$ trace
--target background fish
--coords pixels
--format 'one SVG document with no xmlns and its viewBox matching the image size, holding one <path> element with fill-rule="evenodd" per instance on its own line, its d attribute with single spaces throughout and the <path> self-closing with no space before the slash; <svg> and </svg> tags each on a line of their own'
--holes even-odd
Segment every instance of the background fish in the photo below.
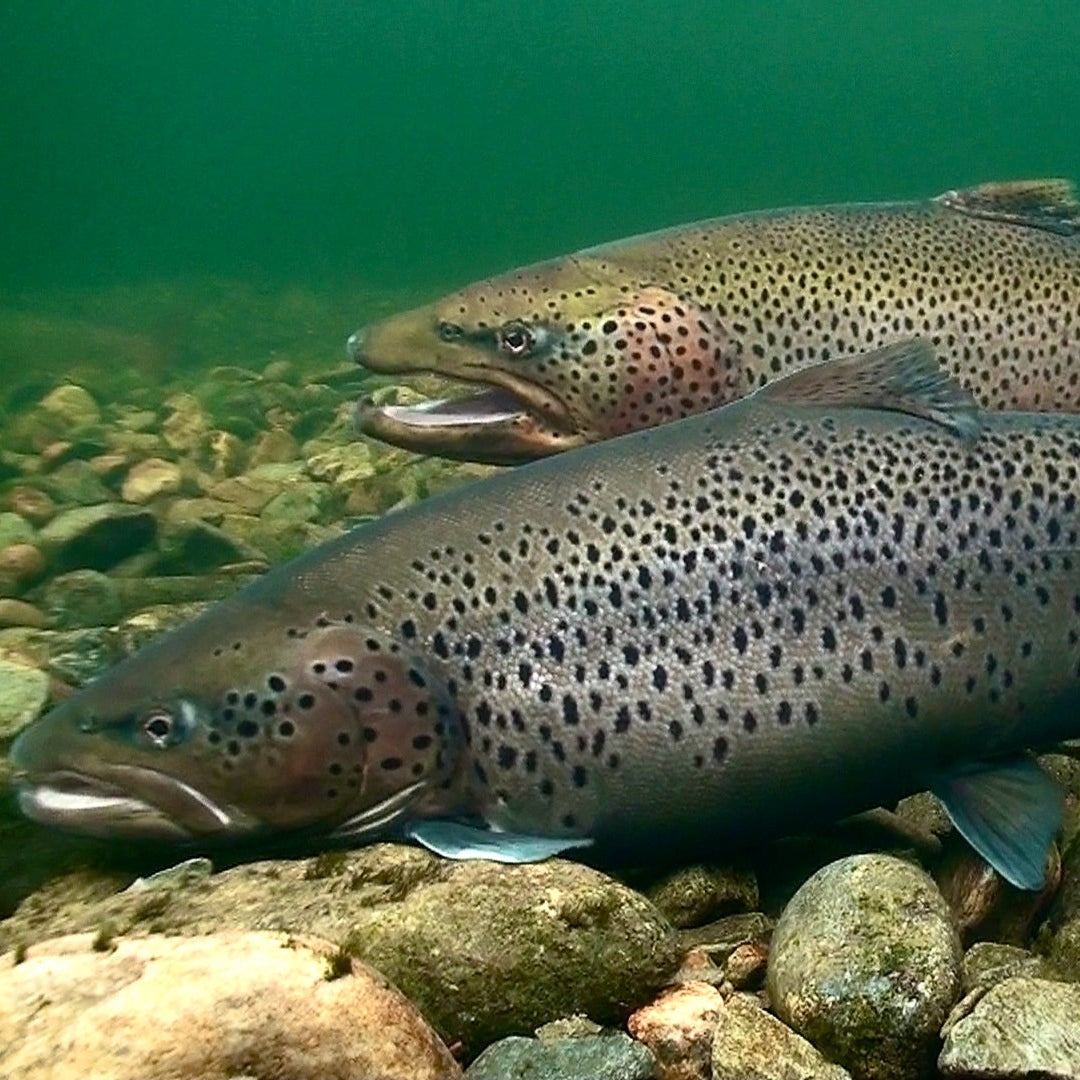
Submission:
<svg viewBox="0 0 1080 1080">
<path fill-rule="evenodd" d="M 929 341 L 941 363 L 988 408 L 1076 411 L 1080 400 L 1080 207 L 1065 180 L 987 184 L 920 202 L 789 209 L 719 218 L 601 246 L 477 283 L 427 306 L 384 320 L 352 335 L 349 350 L 374 373 L 431 372 L 487 388 L 473 397 L 412 407 L 359 405 L 360 431 L 416 451 L 496 464 L 523 461 L 669 421 L 723 404 L 800 367 L 919 335 Z"/>
<path fill-rule="evenodd" d="M 12 750 L 25 811 L 39 820 L 91 830 L 187 839 L 303 828 L 360 839 L 406 833 L 447 854 L 529 859 L 583 843 L 611 852 L 691 845 L 711 854 L 933 787 L 964 834 L 1011 882 L 1035 888 L 1062 808 L 1056 788 L 1020 751 L 1080 734 L 1079 417 L 978 413 L 969 396 L 942 376 L 926 346 L 906 345 L 800 372 L 724 409 L 514 470 L 373 522 L 282 567 L 109 672 L 23 733 Z"/>
</svg>

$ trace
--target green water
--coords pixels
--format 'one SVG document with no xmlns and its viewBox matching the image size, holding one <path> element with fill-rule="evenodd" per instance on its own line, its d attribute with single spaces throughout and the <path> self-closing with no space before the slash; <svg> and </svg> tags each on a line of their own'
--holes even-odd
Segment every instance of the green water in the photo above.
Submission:
<svg viewBox="0 0 1080 1080">
<path fill-rule="evenodd" d="M 625 234 L 741 209 L 783 204 L 918 196 L 981 180 L 1043 174 L 1080 175 L 1079 5 L 1073 0 L 1025 4 L 1010 0 L 868 3 L 864 0 L 752 3 L 680 0 L 664 5 L 638 0 L 394 0 L 98 0 L 6 0 L 0 7 L 0 99 L 4 152 L 0 183 L 0 287 L 6 295 L 209 276 L 257 282 L 300 283 L 313 290 L 384 289 L 407 298 L 438 291 L 484 274 Z"/>
</svg>

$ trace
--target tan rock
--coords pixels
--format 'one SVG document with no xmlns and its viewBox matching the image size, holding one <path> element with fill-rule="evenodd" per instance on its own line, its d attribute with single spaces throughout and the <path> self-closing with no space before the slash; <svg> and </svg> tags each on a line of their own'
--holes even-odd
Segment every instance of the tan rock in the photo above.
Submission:
<svg viewBox="0 0 1080 1080">
<path fill-rule="evenodd" d="M 182 471 L 178 464 L 158 458 L 149 458 L 131 467 L 122 485 L 121 494 L 124 501 L 137 504 L 144 504 L 164 495 L 176 494 L 181 489 L 183 480 Z"/>
<path fill-rule="evenodd" d="M 87 390 L 80 386 L 72 384 L 66 384 L 53 389 L 40 403 L 40 407 L 63 423 L 66 428 L 77 428 L 89 426 L 100 422 L 101 416 L 100 409 L 93 397 Z"/>
<path fill-rule="evenodd" d="M 210 476 L 213 480 L 220 480 L 237 475 L 244 467 L 247 455 L 245 446 L 240 438 L 231 432 L 216 430 L 209 433 L 202 459 L 209 470 Z"/>
<path fill-rule="evenodd" d="M 0 550 L 0 575 L 21 584 L 32 581 L 40 576 L 45 570 L 45 557 L 37 547 L 28 543 L 15 543 Z"/>
<path fill-rule="evenodd" d="M 250 462 L 251 467 L 271 463 L 283 463 L 297 460 L 300 456 L 300 448 L 296 439 L 283 427 L 275 427 L 259 435 L 251 451 Z"/>
<path fill-rule="evenodd" d="M 797 1034 L 746 996 L 737 994 L 726 1000 L 715 1030 L 712 1052 L 712 1080 L 850 1080 L 850 1074 L 839 1066 L 831 1063 L 808 1041 Z"/>
<path fill-rule="evenodd" d="M 39 629 L 44 629 L 48 623 L 46 617 L 40 609 L 29 603 L 16 599 L 6 598 L 0 600 L 0 627 L 29 627 Z"/>
<path fill-rule="evenodd" d="M 723 1004 L 719 990 L 705 983 L 691 982 L 667 990 L 655 1001 L 632 1014 L 628 1019 L 627 1028 L 633 1037 L 646 1045 L 653 1053 L 657 1062 L 656 1080 L 711 1080 L 711 1065 L 713 1037 Z"/>
<path fill-rule="evenodd" d="M 197 449 L 210 428 L 209 423 L 198 402 L 192 394 L 180 393 L 167 399 L 166 404 L 172 412 L 162 426 L 162 434 L 167 444 L 173 449 L 190 453 Z"/>
<path fill-rule="evenodd" d="M 4 503 L 8 509 L 18 514 L 35 526 L 42 526 L 52 519 L 57 510 L 56 504 L 48 494 L 36 488 L 20 485 L 9 490 Z"/>
<path fill-rule="evenodd" d="M 104 943 L 92 934 L 55 939 L 30 948 L 18 964 L 11 952 L 0 959 L 0 1075 L 36 1080 L 99 1077 L 111 1080 L 234 1080 L 238 1077 L 287 1077 L 291 1080 L 452 1080 L 461 1075 L 459 1066 L 413 1006 L 372 969 L 343 957 L 333 946 L 318 939 L 263 932 L 215 934 L 198 938 L 155 936 Z"/>
</svg>

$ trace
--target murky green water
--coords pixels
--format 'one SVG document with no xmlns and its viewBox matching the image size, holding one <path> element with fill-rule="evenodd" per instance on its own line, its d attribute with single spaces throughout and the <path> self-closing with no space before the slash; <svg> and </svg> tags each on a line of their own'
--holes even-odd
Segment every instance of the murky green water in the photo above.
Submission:
<svg viewBox="0 0 1080 1080">
<path fill-rule="evenodd" d="M 1022 5 L 1006 0 L 864 4 L 861 0 L 755 3 L 684 0 L 661 6 L 641 0 L 474 0 L 468 3 L 354 0 L 112 1 L 8 0 L 0 9 L 0 113 L 4 118 L 4 168 L 0 173 L 0 282 L 8 293 L 210 276 L 339 290 L 345 284 L 419 294 L 603 239 L 737 209 L 803 202 L 910 197 L 988 179 L 1043 174 L 1080 175 L 1080 83 L 1075 74 L 1080 8 L 1069 0 Z M 365 312 L 341 311 L 342 333 Z"/>
</svg>

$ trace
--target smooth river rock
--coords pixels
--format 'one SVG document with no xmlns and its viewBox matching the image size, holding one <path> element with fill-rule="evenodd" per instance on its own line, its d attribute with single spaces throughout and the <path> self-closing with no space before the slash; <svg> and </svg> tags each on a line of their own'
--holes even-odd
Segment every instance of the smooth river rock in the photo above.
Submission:
<svg viewBox="0 0 1080 1080">
<path fill-rule="evenodd" d="M 329 943 L 274 933 L 223 933 L 195 938 L 156 936 L 108 942 L 89 934 L 57 939 L 29 949 L 23 958 L 9 953 L 0 959 L 0 1075 L 28 1080 L 57 1080 L 80 1077 L 114 1080 L 237 1080 L 238 1076 L 305 1080 L 452 1080 L 460 1076 L 460 1067 L 411 1004 L 376 972 L 343 956 Z"/>
<path fill-rule="evenodd" d="M 768 976 L 769 997 L 778 1015 L 831 1059 L 843 1065 L 860 1080 L 920 1080 L 929 1073 L 940 1046 L 939 1030 L 960 993 L 961 944 L 948 906 L 930 876 L 908 862 L 885 855 L 856 855 L 833 862 L 815 873 L 796 893 L 782 914 L 772 940 Z"/>
<path fill-rule="evenodd" d="M 499 1041 L 487 1048 L 465 1073 L 465 1080 L 654 1080 L 653 1057 L 645 1047 L 619 1032 L 557 1039 L 533 1039 L 514 1036 Z"/>
</svg>

